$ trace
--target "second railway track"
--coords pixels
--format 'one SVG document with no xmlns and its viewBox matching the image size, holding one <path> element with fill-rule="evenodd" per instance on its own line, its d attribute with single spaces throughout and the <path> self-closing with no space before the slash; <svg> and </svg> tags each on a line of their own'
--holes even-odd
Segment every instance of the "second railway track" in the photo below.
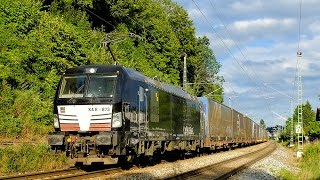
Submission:
<svg viewBox="0 0 320 180">
<path fill-rule="evenodd" d="M 171 180 L 182 179 L 225 179 L 248 167 L 259 160 L 262 159 L 272 153 L 276 148 L 276 144 L 274 143 L 270 143 L 270 145 L 266 147 L 261 150 L 257 150 L 246 154 L 217 163 L 214 164 L 209 166 L 185 173 L 169 178 L 167 178 Z"/>
<path fill-rule="evenodd" d="M 96 177 L 100 175 L 106 175 L 112 173 L 120 172 L 123 170 L 114 166 L 103 166 L 101 167 L 90 167 L 84 168 L 86 167 L 78 168 L 74 167 L 67 169 L 51 171 L 35 173 L 25 174 L 12 176 L 2 177 L 0 176 L 1 180 L 9 179 L 13 180 L 32 179 L 45 179 L 49 180 L 54 179 L 83 179 L 87 178 Z"/>
</svg>

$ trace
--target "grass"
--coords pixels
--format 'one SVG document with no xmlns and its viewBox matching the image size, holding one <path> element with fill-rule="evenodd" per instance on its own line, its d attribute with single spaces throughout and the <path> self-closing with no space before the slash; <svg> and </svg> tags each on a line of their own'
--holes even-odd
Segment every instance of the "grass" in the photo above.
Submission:
<svg viewBox="0 0 320 180">
<path fill-rule="evenodd" d="M 50 170 L 61 167 L 66 165 L 67 160 L 64 154 L 57 155 L 51 154 L 49 146 L 45 144 L 29 145 L 15 145 L 11 147 L 8 147 L 0 149 L 0 174 L 5 174 L 19 172 L 37 171 L 42 170 Z"/>
<path fill-rule="evenodd" d="M 286 169 L 282 169 L 278 172 L 278 176 L 282 178 L 280 179 L 287 180 L 298 180 L 299 178 L 294 174 L 290 171 Z"/>
<path fill-rule="evenodd" d="M 320 143 L 316 143 L 318 144 L 311 144 L 304 147 L 303 157 L 302 158 L 298 160 L 298 167 L 300 168 L 300 172 L 297 175 L 287 170 L 283 169 L 278 173 L 278 176 L 282 179 L 289 180 L 304 179 L 311 180 L 315 180 L 320 179 L 320 168 L 319 170 L 320 164 Z"/>
<path fill-rule="evenodd" d="M 307 145 L 303 153 L 303 159 L 302 157 L 300 164 L 299 162 L 301 169 L 300 177 L 304 179 L 320 179 L 320 168 L 319 170 L 320 164 L 320 143 L 316 143 L 318 144 Z"/>
</svg>

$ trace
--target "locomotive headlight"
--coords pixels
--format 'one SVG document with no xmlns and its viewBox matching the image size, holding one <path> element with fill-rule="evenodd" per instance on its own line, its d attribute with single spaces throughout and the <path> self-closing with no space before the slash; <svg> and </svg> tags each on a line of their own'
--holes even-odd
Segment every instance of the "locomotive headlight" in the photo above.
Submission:
<svg viewBox="0 0 320 180">
<path fill-rule="evenodd" d="M 54 127 L 56 128 L 60 128 L 59 123 L 58 115 L 56 114 L 54 114 Z"/>
<path fill-rule="evenodd" d="M 112 126 L 113 128 L 117 128 L 122 126 L 122 113 L 120 112 L 116 113 L 113 114 L 112 122 Z"/>
</svg>

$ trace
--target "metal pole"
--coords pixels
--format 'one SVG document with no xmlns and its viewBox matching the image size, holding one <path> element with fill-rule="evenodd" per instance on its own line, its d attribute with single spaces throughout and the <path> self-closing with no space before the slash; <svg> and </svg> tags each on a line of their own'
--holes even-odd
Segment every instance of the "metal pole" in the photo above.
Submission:
<svg viewBox="0 0 320 180">
<path fill-rule="evenodd" d="M 111 49 L 110 44 L 111 43 L 107 43 L 107 47 L 114 61 L 114 65 L 117 65 L 117 62 L 115 57 Z"/>
<path fill-rule="evenodd" d="M 291 110 L 290 109 L 291 113 L 290 111 L 291 115 L 291 126 L 290 139 L 290 143 L 289 147 L 293 147 L 294 146 L 293 135 L 294 128 L 293 121 L 293 100 L 294 99 L 290 98 L 290 102 Z"/>
<path fill-rule="evenodd" d="M 186 56 L 186 52 L 184 55 L 184 61 L 183 76 L 183 90 L 186 91 L 187 79 L 187 71 Z"/>
<path fill-rule="evenodd" d="M 290 96 L 270 86 L 265 83 L 264 84 L 264 85 L 274 90 L 283 95 L 287 97 L 289 97 L 290 101 L 290 111 L 292 112 L 290 112 L 292 116 L 291 117 L 291 126 L 290 130 L 291 128 L 290 132 L 291 130 L 290 135 L 290 146 L 288 147 L 293 147 L 294 145 L 293 135 L 294 131 L 293 116 L 293 97 Z"/>
<path fill-rule="evenodd" d="M 297 156 L 298 158 L 302 157 L 303 151 L 303 125 L 302 102 L 302 81 L 301 64 L 302 52 L 298 51 L 297 53 L 298 63 L 298 123 L 297 127 L 298 139 L 298 147 Z"/>
<path fill-rule="evenodd" d="M 282 118 L 282 134 L 284 130 L 284 118 Z"/>
</svg>

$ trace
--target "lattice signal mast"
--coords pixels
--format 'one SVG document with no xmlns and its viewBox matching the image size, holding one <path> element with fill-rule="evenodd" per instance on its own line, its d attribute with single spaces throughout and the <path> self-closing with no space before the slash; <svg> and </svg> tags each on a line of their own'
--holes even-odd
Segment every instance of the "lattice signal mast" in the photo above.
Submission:
<svg viewBox="0 0 320 180">
<path fill-rule="evenodd" d="M 302 75 L 301 71 L 302 67 L 301 68 L 302 62 L 301 64 L 302 58 L 302 52 L 300 51 L 297 52 L 298 70 L 298 124 L 296 129 L 298 136 L 298 147 L 297 156 L 298 158 L 302 156 L 303 152 L 303 133 L 304 135 L 303 128 L 303 122 L 302 105 Z"/>
</svg>

